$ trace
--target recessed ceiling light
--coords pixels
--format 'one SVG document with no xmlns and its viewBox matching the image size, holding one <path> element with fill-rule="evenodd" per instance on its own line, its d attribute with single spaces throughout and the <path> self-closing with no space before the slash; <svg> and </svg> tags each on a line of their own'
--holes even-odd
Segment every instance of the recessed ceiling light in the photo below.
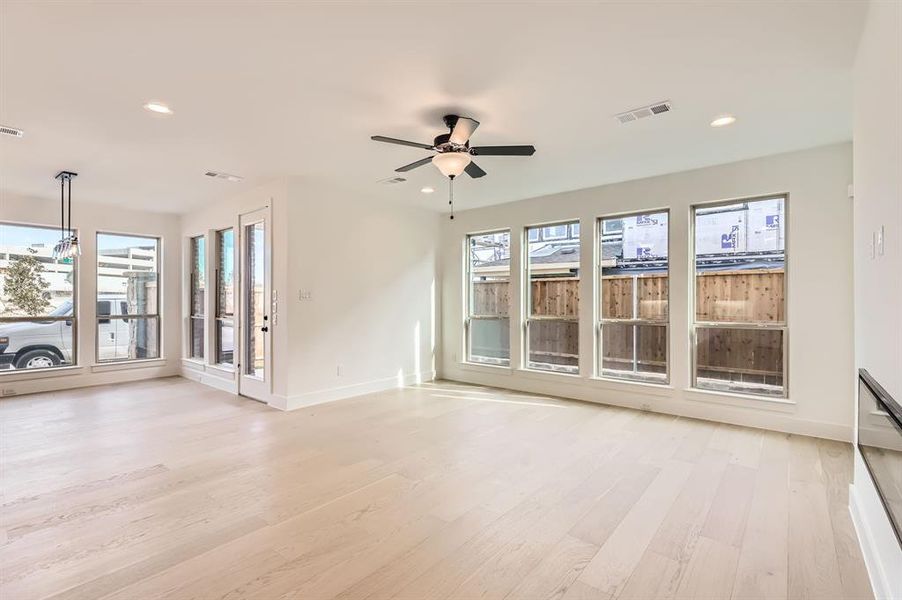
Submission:
<svg viewBox="0 0 902 600">
<path fill-rule="evenodd" d="M 428 187 L 424 187 L 419 190 L 423 193 L 428 194 L 432 193 L 435 191 L 434 188 L 430 187 L 426 186 Z"/>
<path fill-rule="evenodd" d="M 165 104 L 158 102 L 152 101 L 147 103 L 143 107 L 144 109 L 155 113 L 169 115 L 174 114 L 171 108 Z"/>
<path fill-rule="evenodd" d="M 710 124 L 711 127 L 721 127 L 733 124 L 736 120 L 736 117 L 732 115 L 724 115 L 714 119 Z"/>
</svg>

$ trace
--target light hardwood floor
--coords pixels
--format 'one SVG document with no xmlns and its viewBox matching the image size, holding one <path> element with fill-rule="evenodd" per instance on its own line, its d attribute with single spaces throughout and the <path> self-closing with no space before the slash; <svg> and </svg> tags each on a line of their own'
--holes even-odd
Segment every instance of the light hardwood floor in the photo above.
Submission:
<svg viewBox="0 0 902 600">
<path fill-rule="evenodd" d="M 52 597 L 61 599 L 234 598 L 274 599 L 455 598 L 567 599 L 648 598 L 870 598 L 871 592 L 846 505 L 852 453 L 848 444 L 445 382 L 377 394 L 286 413 L 178 378 L 13 398 L 0 403 L 2 456 L 2 528 L 0 532 L 0 595 L 5 600 Z"/>
</svg>

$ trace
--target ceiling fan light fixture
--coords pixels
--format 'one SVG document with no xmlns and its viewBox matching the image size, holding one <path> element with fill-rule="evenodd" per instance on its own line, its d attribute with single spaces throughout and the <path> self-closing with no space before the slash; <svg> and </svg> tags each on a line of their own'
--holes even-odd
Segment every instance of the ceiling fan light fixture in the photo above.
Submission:
<svg viewBox="0 0 902 600">
<path fill-rule="evenodd" d="M 432 159 L 433 164 L 437 167 L 444 176 L 449 177 L 456 177 L 462 174 L 471 161 L 470 154 L 463 152 L 443 152 L 435 155 Z"/>
</svg>

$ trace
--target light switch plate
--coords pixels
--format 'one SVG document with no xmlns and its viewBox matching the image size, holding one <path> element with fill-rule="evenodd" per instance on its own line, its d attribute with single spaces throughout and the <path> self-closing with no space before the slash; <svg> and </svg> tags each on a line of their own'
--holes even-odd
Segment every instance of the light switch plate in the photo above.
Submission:
<svg viewBox="0 0 902 600">
<path fill-rule="evenodd" d="M 885 232 L 884 227 L 882 224 L 879 229 L 876 233 L 876 252 L 878 256 L 884 256 L 885 236 Z"/>
</svg>

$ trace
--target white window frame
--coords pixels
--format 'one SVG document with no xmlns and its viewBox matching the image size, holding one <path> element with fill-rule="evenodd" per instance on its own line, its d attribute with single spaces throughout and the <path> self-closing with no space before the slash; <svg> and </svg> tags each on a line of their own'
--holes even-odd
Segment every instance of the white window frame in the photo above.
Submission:
<svg viewBox="0 0 902 600">
<path fill-rule="evenodd" d="M 188 306 L 188 343 L 187 352 L 189 360 L 204 361 L 207 354 L 206 333 L 206 296 L 201 303 L 201 313 L 195 313 L 194 298 L 197 285 L 197 279 L 199 275 L 204 277 L 205 286 L 203 292 L 207 293 L 206 273 L 197 271 L 198 266 L 195 260 L 198 240 L 203 242 L 203 247 L 200 253 L 203 258 L 203 270 L 206 271 L 206 254 L 207 244 L 206 235 L 202 234 L 188 237 L 189 259 Z M 198 320 L 202 323 L 202 330 L 200 336 L 202 347 L 200 356 L 195 356 L 193 352 L 195 337 L 194 323 Z"/>
<path fill-rule="evenodd" d="M 509 259 L 508 274 L 509 297 L 508 314 L 508 340 L 510 332 L 511 304 L 510 306 L 512 278 L 511 268 L 512 264 L 512 231 L 506 228 L 465 234 L 464 242 L 464 255 L 465 259 L 464 272 L 464 287 L 465 291 L 464 308 L 464 346 L 463 350 L 464 362 L 470 364 L 484 366 L 510 367 L 513 349 L 509 347 L 508 360 L 500 359 L 495 360 L 481 359 L 474 359 L 472 353 L 471 334 L 472 330 L 471 325 L 473 320 L 486 319 L 502 319 L 494 317 L 482 316 L 473 314 L 473 287 L 471 251 L 470 238 L 489 235 L 493 236 L 507 234 Z"/>
<path fill-rule="evenodd" d="M 584 349 L 579 346 L 576 359 L 577 365 L 573 368 L 562 365 L 558 368 L 545 369 L 531 366 L 529 341 L 530 335 L 530 323 L 538 321 L 549 321 L 576 322 L 579 330 L 579 321 L 583 313 L 583 298 L 580 299 L 579 314 L 576 318 L 567 318 L 536 316 L 531 315 L 532 301 L 531 262 L 529 254 L 530 234 L 531 230 L 541 230 L 543 237 L 545 228 L 563 226 L 566 232 L 572 224 L 579 223 L 578 218 L 569 220 L 552 222 L 525 226 L 523 233 L 523 244 L 521 250 L 522 291 L 520 295 L 523 299 L 522 322 L 522 338 L 521 349 L 523 370 L 538 373 L 561 373 L 569 375 L 579 376 L 581 372 L 580 365 L 580 358 Z M 580 264 L 578 268 L 580 286 L 583 276 Z M 540 241 L 548 241 L 544 237 Z M 566 235 L 561 239 L 566 239 Z M 579 334 L 577 338 L 579 344 Z"/>
<path fill-rule="evenodd" d="M 597 356 L 595 362 L 595 374 L 597 378 L 621 381 L 628 381 L 658 385 L 669 385 L 671 376 L 671 355 L 670 351 L 671 333 L 671 276 L 670 261 L 672 244 L 671 239 L 671 216 L 669 208 L 657 208 L 625 213 L 621 213 L 599 217 L 594 243 L 598 253 L 595 271 L 596 281 L 596 321 L 595 328 Z M 633 318 L 628 319 L 612 318 L 604 318 L 600 309 L 603 282 L 602 271 L 603 256 L 601 249 L 602 241 L 605 236 L 604 229 L 604 221 L 657 214 L 667 214 L 667 317 L 663 320 L 637 318 L 637 297 L 638 281 L 634 279 L 632 288 L 633 292 Z M 637 370 L 638 360 L 637 335 L 633 332 L 633 371 L 618 373 L 603 369 L 604 350 L 603 345 L 603 328 L 605 324 L 611 325 L 650 326 L 665 326 L 665 370 L 664 379 L 650 374 L 642 374 Z"/>
<path fill-rule="evenodd" d="M 695 204 L 690 207 L 690 223 L 689 242 L 690 246 L 689 285 L 690 322 L 689 326 L 690 362 L 690 389 L 698 391 L 739 395 L 761 400 L 788 399 L 789 395 L 789 296 L 789 264 L 790 260 L 789 227 L 789 194 L 784 192 L 748 197 L 738 198 Z M 784 322 L 748 322 L 696 321 L 697 310 L 696 303 L 697 292 L 696 247 L 696 210 L 705 209 L 772 199 L 783 199 L 783 221 L 782 225 L 784 238 L 783 260 L 784 280 Z M 725 382 L 723 386 L 698 387 L 697 368 L 698 329 L 782 330 L 782 391 L 781 395 L 758 393 L 748 388 L 738 389 L 731 389 L 730 384 Z"/>
<path fill-rule="evenodd" d="M 29 373 L 42 373 L 59 369 L 65 369 L 79 366 L 79 345 L 78 324 L 79 302 L 78 298 L 79 280 L 80 256 L 74 256 L 72 266 L 72 316 L 65 316 L 55 317 L 47 315 L 16 317 L 0 317 L 0 323 L 17 323 L 41 321 L 46 322 L 62 322 L 71 321 L 71 362 L 67 364 L 62 364 L 55 366 L 24 370 L 11 368 L 7 369 L 0 369 L 0 376 L 7 375 Z M 37 229 L 44 229 L 59 232 L 60 228 L 56 226 L 8 221 L 0 221 L 1 225 Z M 78 236 L 78 230 L 72 229 L 73 233 Z"/>
<path fill-rule="evenodd" d="M 228 227 L 214 231 L 213 235 L 214 243 L 213 251 L 214 259 L 214 309 L 213 319 L 215 323 L 213 335 L 213 346 L 212 361 L 219 367 L 226 369 L 235 369 L 235 356 L 238 339 L 237 323 L 235 309 L 238 301 L 237 288 L 237 281 L 234 256 L 237 245 L 237 236 L 235 227 Z M 232 271 L 233 312 L 229 315 L 222 312 L 222 307 L 220 303 L 220 280 L 222 276 L 220 268 L 222 256 L 220 240 L 223 235 L 229 231 L 232 235 L 233 273 Z M 233 329 L 233 348 L 232 363 L 220 362 L 221 347 L 220 330 L 220 324 L 229 324 Z"/>
<path fill-rule="evenodd" d="M 100 360 L 99 328 L 101 316 L 96 314 L 96 304 L 98 300 L 99 293 L 95 285 L 95 317 L 94 321 L 95 337 L 95 364 L 115 364 L 130 363 L 151 360 L 160 360 L 164 358 L 163 322 L 162 297 L 163 277 L 162 268 L 163 242 L 162 237 L 148 234 L 116 231 L 97 231 L 95 235 L 95 284 L 99 282 L 100 273 L 99 266 L 101 258 L 99 240 L 101 236 L 116 236 L 148 239 L 156 241 L 156 273 L 157 277 L 156 294 L 156 300 L 157 312 L 125 315 L 103 315 L 103 319 L 156 319 L 156 331 L 158 347 L 156 356 L 152 356 L 137 358 L 108 359 Z"/>
</svg>

